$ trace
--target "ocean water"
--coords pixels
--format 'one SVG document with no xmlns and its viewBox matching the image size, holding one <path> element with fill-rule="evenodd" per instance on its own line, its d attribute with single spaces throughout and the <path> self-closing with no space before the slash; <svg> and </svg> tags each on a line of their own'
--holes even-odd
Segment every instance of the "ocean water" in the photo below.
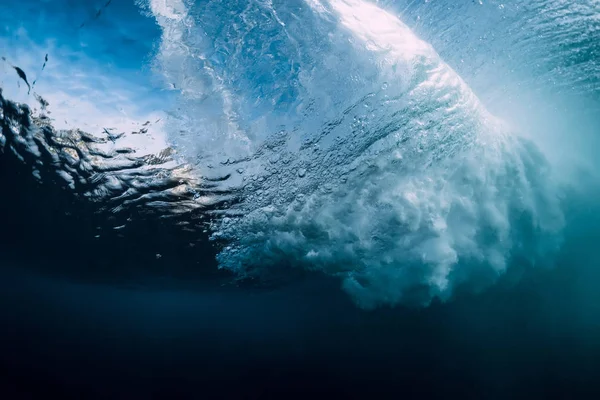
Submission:
<svg viewBox="0 0 600 400">
<path fill-rule="evenodd" d="M 600 238 L 600 164 L 600 3 L 596 0 L 426 1 L 324 0 L 214 0 L 4 1 L 0 6 L 0 207 L 3 211 L 0 246 L 1 391 L 11 398 L 34 398 L 51 394 L 79 398 L 274 398 L 316 395 L 356 398 L 593 398 L 599 394 L 600 340 L 600 257 L 595 246 Z"/>
</svg>

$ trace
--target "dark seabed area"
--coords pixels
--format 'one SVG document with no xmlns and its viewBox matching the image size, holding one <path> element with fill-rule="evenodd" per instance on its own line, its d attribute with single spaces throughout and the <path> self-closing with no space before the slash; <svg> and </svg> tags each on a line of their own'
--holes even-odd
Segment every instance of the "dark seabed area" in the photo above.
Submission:
<svg viewBox="0 0 600 400">
<path fill-rule="evenodd" d="M 598 289 L 600 257 L 593 250 L 599 238 L 597 213 L 582 211 L 571 225 L 592 227 L 568 236 L 555 269 L 522 271 L 515 265 L 496 287 L 477 295 L 460 293 L 447 303 L 434 302 L 428 309 L 385 308 L 374 311 L 359 310 L 340 289 L 338 281 L 311 276 L 276 288 L 237 287 L 225 284 L 227 275 L 210 273 L 217 268 L 212 258 L 198 259 L 198 254 L 207 251 L 186 250 L 181 232 L 167 222 L 146 222 L 129 229 L 126 238 L 94 238 L 90 211 L 64 193 L 34 182 L 19 163 L 7 156 L 0 157 L 0 178 L 4 188 L 10 188 L 0 197 L 2 213 L 0 324 L 2 328 L 0 388 L 4 398 L 40 398 L 58 394 L 62 398 L 301 398 L 320 395 L 348 398 L 593 398 L 600 394 L 600 293 Z"/>
</svg>

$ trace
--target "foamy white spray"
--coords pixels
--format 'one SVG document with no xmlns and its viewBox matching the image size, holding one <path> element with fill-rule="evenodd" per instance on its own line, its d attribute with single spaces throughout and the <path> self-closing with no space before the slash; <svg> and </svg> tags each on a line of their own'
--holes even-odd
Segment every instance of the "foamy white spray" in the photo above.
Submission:
<svg viewBox="0 0 600 400">
<path fill-rule="evenodd" d="M 466 84 L 437 54 L 430 45 L 416 37 L 396 16 L 364 0 L 247 1 L 184 3 L 154 0 L 151 7 L 164 32 L 156 67 L 182 96 L 179 110 L 170 122 L 171 139 L 203 175 L 231 176 L 224 184 L 237 188 L 241 201 L 228 209 L 214 224 L 214 237 L 230 242 L 218 257 L 222 266 L 248 277 L 292 267 L 313 270 L 342 277 L 344 287 L 362 308 L 413 301 L 426 305 L 435 295 L 445 300 L 460 283 L 487 285 L 505 270 L 509 259 L 519 256 L 532 261 L 556 247 L 563 221 L 548 165 L 532 144 L 518 139 L 511 128 L 489 114 Z"/>
</svg>

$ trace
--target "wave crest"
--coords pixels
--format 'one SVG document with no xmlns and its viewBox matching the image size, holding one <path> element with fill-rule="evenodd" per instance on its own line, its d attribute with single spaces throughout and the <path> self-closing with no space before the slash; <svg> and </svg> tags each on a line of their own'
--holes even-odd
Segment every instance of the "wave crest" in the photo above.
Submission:
<svg viewBox="0 0 600 400">
<path fill-rule="evenodd" d="M 509 126 L 488 113 L 470 88 L 437 54 L 430 45 L 416 37 L 396 16 L 364 0 L 299 1 L 178 3 L 178 15 L 154 10 L 164 31 L 156 68 L 181 91 L 181 111 L 170 132 L 173 142 L 187 149 L 187 156 L 203 170 L 216 170 L 237 193 L 239 201 L 213 222 L 213 238 L 228 243 L 218 257 L 221 267 L 235 271 L 240 277 L 262 277 L 294 267 L 342 277 L 345 288 L 362 307 L 411 301 L 426 305 L 433 297 L 447 298 L 462 282 L 482 286 L 494 280 L 513 258 L 536 260 L 558 246 L 563 220 L 558 195 L 548 164 L 532 143 L 518 138 Z M 232 23 L 223 27 L 220 15 L 232 15 Z M 215 163 L 215 154 L 224 161 Z"/>
</svg>

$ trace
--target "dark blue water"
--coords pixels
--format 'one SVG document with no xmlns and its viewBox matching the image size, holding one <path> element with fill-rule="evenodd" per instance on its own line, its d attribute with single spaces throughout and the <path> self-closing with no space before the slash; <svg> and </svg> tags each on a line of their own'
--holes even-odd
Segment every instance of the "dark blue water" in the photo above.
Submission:
<svg viewBox="0 0 600 400">
<path fill-rule="evenodd" d="M 277 290 L 256 292 L 200 285 L 182 288 L 172 283 L 161 288 L 70 282 L 22 270 L 27 265 L 3 264 L 2 292 L 2 390 L 26 398 L 54 393 L 87 398 L 159 398 L 168 397 L 197 398 L 268 398 L 325 394 L 355 398 L 372 395 L 380 398 L 457 396 L 469 398 L 577 398 L 597 394 L 597 363 L 600 347 L 597 340 L 600 329 L 597 289 L 598 272 L 582 269 L 567 260 L 556 270 L 520 278 L 518 285 L 495 288 L 478 297 L 466 296 L 446 305 L 435 304 L 424 310 L 388 309 L 371 312 L 359 311 L 344 295 L 336 291 L 338 283 L 311 281 Z M 51 257 L 45 261 L 45 268 L 60 268 Z"/>
</svg>

